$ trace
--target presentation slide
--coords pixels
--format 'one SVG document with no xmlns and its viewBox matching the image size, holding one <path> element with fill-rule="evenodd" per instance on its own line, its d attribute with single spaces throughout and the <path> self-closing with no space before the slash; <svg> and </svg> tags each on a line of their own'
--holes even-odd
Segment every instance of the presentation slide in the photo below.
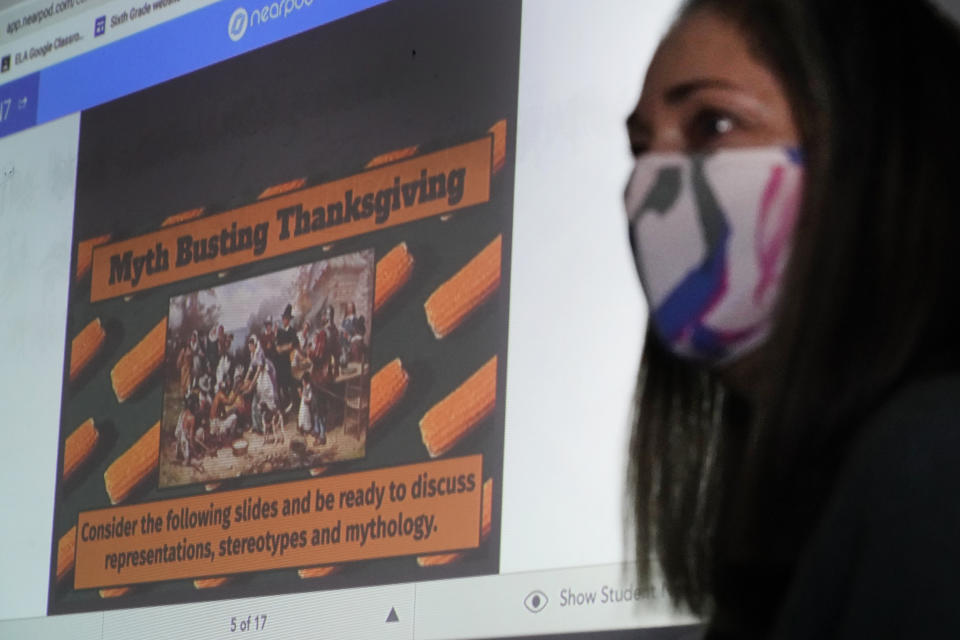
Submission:
<svg viewBox="0 0 960 640">
<path fill-rule="evenodd" d="M 499 567 L 499 510 L 502 480 L 520 15 L 520 4 L 476 2 L 381 6 L 85 111 L 80 119 L 70 284 L 68 301 L 48 611 L 55 613 L 496 573 Z"/>
</svg>

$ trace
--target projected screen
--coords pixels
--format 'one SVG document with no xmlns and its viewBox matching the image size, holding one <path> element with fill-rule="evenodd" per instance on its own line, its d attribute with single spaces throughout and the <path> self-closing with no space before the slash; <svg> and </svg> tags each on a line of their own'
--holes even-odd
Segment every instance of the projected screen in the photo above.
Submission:
<svg viewBox="0 0 960 640">
<path fill-rule="evenodd" d="M 626 238 L 621 196 L 630 163 L 623 121 L 639 94 L 643 70 L 677 3 L 616 3 L 376 1 L 250 3 L 161 0 L 140 5 L 89 1 L 50 8 L 26 3 L 0 13 L 0 225 L 1 331 L 8 355 L 0 365 L 0 392 L 8 424 L 0 478 L 11 494 L 1 548 L 0 635 L 30 629 L 49 637 L 167 637 L 188 632 L 199 637 L 307 637 L 486 637 L 641 629 L 653 639 L 695 620 L 672 609 L 661 591 L 636 588 L 624 502 L 628 411 L 646 321 Z"/>
</svg>

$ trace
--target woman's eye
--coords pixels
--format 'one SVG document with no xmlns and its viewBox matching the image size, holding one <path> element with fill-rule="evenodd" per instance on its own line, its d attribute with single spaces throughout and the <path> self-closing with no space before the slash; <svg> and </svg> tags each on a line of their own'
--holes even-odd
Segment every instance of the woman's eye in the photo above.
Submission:
<svg viewBox="0 0 960 640">
<path fill-rule="evenodd" d="M 708 109 L 698 112 L 692 122 L 688 132 L 690 144 L 694 147 L 708 146 L 732 131 L 737 125 L 737 121 L 733 116 L 717 110 Z"/>
</svg>

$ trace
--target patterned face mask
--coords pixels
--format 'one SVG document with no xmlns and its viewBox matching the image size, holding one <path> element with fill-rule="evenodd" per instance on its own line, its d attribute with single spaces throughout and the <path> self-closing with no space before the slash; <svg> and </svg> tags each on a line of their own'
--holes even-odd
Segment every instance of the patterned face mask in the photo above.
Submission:
<svg viewBox="0 0 960 640">
<path fill-rule="evenodd" d="M 769 333 L 773 308 L 779 295 L 781 276 L 789 253 L 803 186 L 803 168 L 799 151 L 777 147 L 722 150 L 711 154 L 649 153 L 639 158 L 629 181 L 625 197 L 631 243 L 641 283 L 649 305 L 652 326 L 665 345 L 677 355 L 710 364 L 727 364 L 759 346 Z"/>
</svg>

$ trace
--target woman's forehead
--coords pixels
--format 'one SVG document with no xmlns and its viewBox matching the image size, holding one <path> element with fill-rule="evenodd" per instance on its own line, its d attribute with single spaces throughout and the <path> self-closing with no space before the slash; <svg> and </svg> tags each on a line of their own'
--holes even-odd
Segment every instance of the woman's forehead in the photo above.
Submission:
<svg viewBox="0 0 960 640">
<path fill-rule="evenodd" d="M 670 31 L 658 47 L 647 73 L 643 92 L 644 96 L 657 101 L 666 101 L 674 94 L 677 87 L 694 83 L 724 85 L 734 88 L 752 87 L 773 82 L 772 75 L 752 53 L 748 39 L 736 24 L 709 9 L 702 9 L 681 19 Z"/>
</svg>

